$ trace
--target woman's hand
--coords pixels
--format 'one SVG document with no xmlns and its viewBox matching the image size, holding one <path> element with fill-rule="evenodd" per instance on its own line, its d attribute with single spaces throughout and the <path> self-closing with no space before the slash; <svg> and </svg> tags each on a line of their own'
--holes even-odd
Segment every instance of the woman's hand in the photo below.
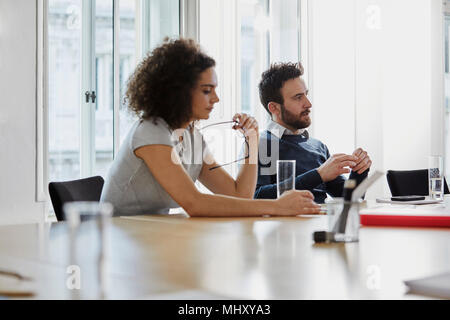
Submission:
<svg viewBox="0 0 450 320">
<path fill-rule="evenodd" d="M 248 138 L 254 137 L 258 137 L 259 133 L 258 123 L 256 119 L 252 117 L 247 114 L 242 114 L 238 113 L 233 117 L 233 121 L 235 121 L 239 123 L 233 126 L 233 130 L 237 130 L 244 134 L 245 137 Z"/>
<path fill-rule="evenodd" d="M 285 216 L 299 215 L 310 214 L 321 214 L 320 208 L 322 208 L 313 201 L 314 197 L 312 193 L 308 191 L 302 191 L 292 190 L 284 193 L 280 198 L 275 201 L 279 211 L 276 215 Z"/>
<path fill-rule="evenodd" d="M 259 132 L 258 123 L 256 119 L 252 117 L 247 114 L 238 114 L 233 117 L 233 121 L 239 122 L 233 126 L 233 130 L 237 130 L 243 134 L 246 140 L 247 144 L 246 151 L 245 151 L 248 155 L 248 159 L 246 159 L 245 164 L 258 165 L 258 158 L 259 136 Z M 258 170 L 255 167 L 254 170 Z M 257 171 L 254 172 L 257 175 Z M 258 178 L 256 176 L 254 178 Z M 256 186 L 256 180 L 255 181 Z"/>
</svg>

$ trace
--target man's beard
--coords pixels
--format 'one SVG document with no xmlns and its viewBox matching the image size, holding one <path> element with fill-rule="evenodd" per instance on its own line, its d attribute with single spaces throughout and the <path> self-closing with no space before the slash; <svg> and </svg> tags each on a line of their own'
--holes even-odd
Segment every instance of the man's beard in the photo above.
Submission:
<svg viewBox="0 0 450 320">
<path fill-rule="evenodd" d="M 303 120 L 301 119 L 303 115 L 309 114 L 309 110 L 301 113 L 302 114 L 296 115 L 287 110 L 284 105 L 281 105 L 281 120 L 287 125 L 293 128 L 298 129 L 304 129 L 308 128 L 311 124 L 311 120 L 310 118 Z"/>
</svg>

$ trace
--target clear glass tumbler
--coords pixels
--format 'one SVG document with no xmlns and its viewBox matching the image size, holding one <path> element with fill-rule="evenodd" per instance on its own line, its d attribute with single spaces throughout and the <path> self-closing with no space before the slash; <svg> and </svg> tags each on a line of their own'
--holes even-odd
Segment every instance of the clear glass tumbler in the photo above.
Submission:
<svg viewBox="0 0 450 320">
<path fill-rule="evenodd" d="M 107 276 L 108 236 L 108 226 L 113 213 L 113 207 L 110 203 L 88 202 L 72 202 L 64 205 L 64 210 L 69 227 L 70 237 L 69 260 L 69 268 L 79 270 L 80 276 L 80 283 L 69 289 L 73 290 L 75 287 L 74 293 L 78 293 L 80 289 L 86 287 L 87 294 L 93 298 L 98 298 L 103 299 L 107 289 L 106 274 Z M 94 290 L 98 293 L 93 292 Z"/>
<path fill-rule="evenodd" d="M 428 175 L 429 185 L 429 194 L 431 199 L 436 200 L 443 200 L 444 190 L 444 183 L 443 164 L 443 160 L 442 156 L 436 155 L 429 157 Z"/>
<path fill-rule="evenodd" d="M 278 199 L 284 192 L 295 189 L 295 182 L 296 160 L 277 160 L 277 193 Z"/>
</svg>

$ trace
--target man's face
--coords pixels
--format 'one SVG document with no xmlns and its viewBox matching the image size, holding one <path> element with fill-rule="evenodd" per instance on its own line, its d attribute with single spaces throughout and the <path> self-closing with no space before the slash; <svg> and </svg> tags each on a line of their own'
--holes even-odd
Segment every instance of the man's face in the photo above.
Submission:
<svg viewBox="0 0 450 320">
<path fill-rule="evenodd" d="M 281 106 L 281 122 L 287 127 L 295 130 L 308 128 L 311 124 L 310 114 L 312 105 L 307 97 L 308 91 L 304 82 L 300 77 L 295 79 L 291 79 L 285 82 L 281 90 L 281 95 L 283 96 L 284 102 Z"/>
</svg>

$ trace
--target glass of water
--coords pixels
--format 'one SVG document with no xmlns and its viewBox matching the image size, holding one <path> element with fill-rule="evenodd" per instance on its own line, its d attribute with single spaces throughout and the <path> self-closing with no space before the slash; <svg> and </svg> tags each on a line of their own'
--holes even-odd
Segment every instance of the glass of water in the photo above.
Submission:
<svg viewBox="0 0 450 320">
<path fill-rule="evenodd" d="M 278 199 L 284 192 L 295 189 L 295 182 L 296 160 L 277 160 L 277 193 Z"/>
<path fill-rule="evenodd" d="M 88 202 L 71 202 L 64 205 L 64 210 L 68 224 L 70 234 L 69 263 L 70 270 L 80 270 L 81 277 L 78 285 L 74 286 L 77 290 L 72 291 L 75 299 L 81 298 L 77 291 L 82 287 L 97 288 L 97 294 L 92 297 L 103 299 L 107 290 L 107 278 L 108 234 L 108 226 L 113 213 L 113 207 L 110 203 Z"/>
<path fill-rule="evenodd" d="M 437 155 L 435 156 L 430 156 L 429 159 L 428 175 L 429 181 L 429 194 L 432 200 L 442 200 L 444 193 L 444 185 L 443 164 L 443 160 L 442 156 Z"/>
</svg>

